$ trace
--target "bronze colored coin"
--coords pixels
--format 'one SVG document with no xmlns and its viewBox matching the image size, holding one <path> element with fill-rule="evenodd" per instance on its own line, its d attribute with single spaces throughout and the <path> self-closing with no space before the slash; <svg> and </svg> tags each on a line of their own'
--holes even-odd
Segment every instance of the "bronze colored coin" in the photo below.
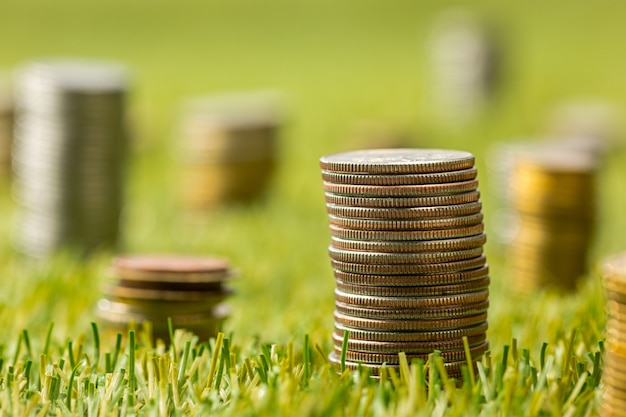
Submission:
<svg viewBox="0 0 626 417">
<path fill-rule="evenodd" d="M 605 402 L 613 406 L 622 410 L 626 410 L 626 390 L 616 387 L 608 385 L 610 386 L 603 386 L 603 398 Z"/>
<path fill-rule="evenodd" d="M 431 353 L 435 350 L 444 351 L 449 351 L 460 350 L 464 348 L 463 339 L 421 342 L 386 342 L 359 340 L 348 338 L 347 348 L 352 351 L 375 353 L 391 353 L 396 354 L 400 352 L 410 353 L 425 354 Z M 470 347 L 475 347 L 486 341 L 486 335 L 485 333 L 470 337 L 469 336 L 468 341 Z M 332 336 L 334 345 L 341 348 L 343 344 L 343 334 L 334 332 Z"/>
<path fill-rule="evenodd" d="M 329 255 L 331 259 L 343 262 L 347 262 L 365 264 L 427 264 L 449 262 L 474 258 L 482 255 L 483 251 L 482 247 L 456 251 L 436 252 L 400 253 L 391 253 L 369 252 L 352 251 L 335 248 L 332 244 L 329 248 Z"/>
<path fill-rule="evenodd" d="M 324 181 L 340 184 L 367 185 L 388 185 L 386 186 L 402 185 L 435 184 L 457 182 L 470 180 L 476 178 L 477 171 L 475 167 L 457 171 L 417 174 L 389 174 L 383 175 L 365 174 L 343 173 L 322 170 L 322 177 Z"/>
<path fill-rule="evenodd" d="M 138 255 L 136 256 L 124 256 L 115 258 L 113 262 L 113 269 L 116 276 L 125 280 L 156 281 L 163 281 L 208 282 L 221 281 L 231 275 L 230 269 L 227 261 L 218 258 L 185 256 L 153 255 Z"/>
<path fill-rule="evenodd" d="M 401 231 L 393 230 L 388 231 L 378 230 L 359 230 L 351 229 L 330 224 L 329 228 L 332 236 L 343 239 L 367 241 L 421 241 L 440 240 L 464 237 L 473 236 L 484 232 L 484 225 L 481 223 L 476 225 L 454 228 L 430 230 L 405 230 Z"/>
<path fill-rule="evenodd" d="M 478 186 L 478 182 L 476 179 L 454 183 L 434 184 L 388 186 L 336 184 L 324 181 L 323 186 L 325 191 L 335 194 L 351 196 L 372 197 L 422 197 L 459 194 L 477 190 Z"/>
<path fill-rule="evenodd" d="M 364 318 L 394 320 L 443 319 L 465 317 L 486 313 L 489 306 L 489 299 L 477 303 L 469 304 L 463 304 L 433 308 L 375 308 L 356 306 L 349 304 L 336 301 L 335 304 L 336 311 L 345 315 Z"/>
<path fill-rule="evenodd" d="M 350 331 L 350 339 L 387 342 L 412 342 L 439 341 L 457 339 L 467 336 L 467 337 L 479 335 L 485 333 L 488 328 L 488 322 L 484 321 L 476 325 L 468 327 L 448 330 L 413 332 L 374 331 L 370 330 L 365 330 L 343 325 L 340 323 L 335 322 L 335 331 L 342 335 L 344 331 Z"/>
<path fill-rule="evenodd" d="M 467 293 L 453 295 L 422 297 L 379 297 L 359 295 L 346 293 L 336 289 L 335 294 L 336 301 L 356 306 L 376 308 L 392 308 L 396 309 L 440 307 L 461 304 L 472 304 L 487 300 L 489 293 L 488 289 Z"/>
<path fill-rule="evenodd" d="M 375 363 L 399 364 L 399 357 L 398 352 L 394 353 L 375 353 L 346 350 L 346 359 L 354 362 Z M 449 362 L 460 362 L 467 358 L 465 352 L 462 348 L 460 350 L 450 351 L 442 351 L 440 356 Z M 489 343 L 486 341 L 470 349 L 470 354 L 473 359 L 481 356 L 488 350 Z M 407 353 L 406 356 L 409 362 L 414 359 L 420 359 L 426 361 L 428 358 L 429 354 L 419 353 Z M 334 351 L 337 355 L 341 355 L 341 345 L 335 345 Z"/>
<path fill-rule="evenodd" d="M 482 313 L 474 316 L 446 319 L 432 319 L 428 320 L 424 319 L 416 320 L 386 320 L 370 319 L 345 315 L 336 311 L 334 312 L 335 322 L 351 328 L 380 331 L 399 331 L 403 332 L 414 331 L 427 331 L 446 330 L 460 328 L 475 325 L 485 321 L 487 318 L 487 313 Z"/>
<path fill-rule="evenodd" d="M 327 204 L 333 204 L 343 206 L 355 207 L 394 208 L 427 207 L 441 206 L 463 204 L 479 201 L 480 195 L 480 191 L 477 190 L 465 193 L 441 196 L 385 198 L 354 196 L 346 196 L 326 192 L 325 197 Z"/>
<path fill-rule="evenodd" d="M 483 205 L 480 201 L 458 205 L 452 205 L 428 207 L 394 208 L 367 208 L 333 205 L 335 204 L 326 204 L 328 214 L 338 217 L 366 219 L 407 220 L 416 220 L 428 218 L 459 217 L 473 214 L 480 213 Z"/>
<path fill-rule="evenodd" d="M 334 172 L 384 174 L 403 174 L 424 173 L 457 171 L 474 167 L 474 157 L 471 153 L 463 151 L 434 149 L 370 149 L 327 155 L 320 158 L 320 165 L 323 170 Z"/>
<path fill-rule="evenodd" d="M 464 271 L 436 274 L 412 275 L 373 275 L 352 273 L 335 270 L 334 275 L 336 279 L 345 283 L 360 285 L 387 286 L 427 286 L 450 285 L 459 284 L 484 278 L 489 275 L 489 266 L 486 264 L 478 268 Z"/>
<path fill-rule="evenodd" d="M 122 299 L 147 300 L 160 300 L 183 301 L 211 300 L 222 299 L 232 292 L 223 288 L 221 292 L 190 291 L 158 290 L 149 288 L 134 288 L 122 287 L 114 285 L 104 285 L 103 290 L 103 294 Z"/>
<path fill-rule="evenodd" d="M 383 366 L 387 368 L 393 368 L 397 370 L 399 369 L 399 364 L 365 363 L 345 360 L 345 365 L 346 369 L 355 370 L 362 368 L 368 369 L 372 375 L 377 376 Z M 444 362 L 444 367 L 449 377 L 456 377 L 461 376 L 461 369 L 465 366 L 467 366 L 467 361 L 459 361 L 455 362 Z M 340 355 L 333 351 L 329 356 L 329 361 L 339 368 L 341 364 L 341 360 Z M 478 358 L 473 358 L 474 364 Z"/>
<path fill-rule="evenodd" d="M 209 303 L 202 301 L 198 302 L 180 301 L 146 300 L 130 300 L 109 299 L 103 298 L 98 303 L 98 308 L 112 313 L 127 314 L 144 314 L 152 316 L 167 317 L 172 315 L 183 314 L 209 314 L 221 301 L 216 300 L 216 302 Z"/>
<path fill-rule="evenodd" d="M 336 288 L 344 293 L 349 293 L 359 295 L 387 297 L 415 297 L 436 296 L 451 295 L 478 291 L 488 288 L 490 281 L 489 276 L 481 279 L 460 284 L 436 286 L 417 286 L 413 287 L 407 286 L 402 287 L 394 286 L 365 286 L 346 283 L 339 281 L 336 282 Z"/>
<path fill-rule="evenodd" d="M 149 314 L 135 313 L 123 313 L 102 309 L 99 307 L 95 314 L 100 318 L 112 323 L 141 323 L 145 321 L 158 322 L 166 322 L 167 318 L 160 317 Z M 179 314 L 170 316 L 175 324 L 181 325 L 205 323 L 210 323 L 225 318 L 229 313 L 228 307 L 221 305 L 215 308 L 210 314 Z"/>
<path fill-rule="evenodd" d="M 332 237 L 332 245 L 339 249 L 367 252 L 407 253 L 416 252 L 441 252 L 474 248 L 483 246 L 486 242 L 486 235 L 483 233 L 477 235 L 453 239 L 446 239 L 431 241 L 369 241 L 349 240 L 336 237 Z"/>
<path fill-rule="evenodd" d="M 334 269 L 338 271 L 362 274 L 383 275 L 401 275 L 420 274 L 443 273 L 456 272 L 474 269 L 486 265 L 486 257 L 482 255 L 475 258 L 458 261 L 442 263 L 418 264 L 367 264 L 351 263 L 331 260 L 331 264 Z"/>
<path fill-rule="evenodd" d="M 223 291 L 223 281 L 195 282 L 188 282 L 182 281 L 178 282 L 164 281 L 148 281 L 126 280 L 122 279 L 120 280 L 114 281 L 116 286 L 127 288 L 135 288 L 146 289 L 161 290 L 184 291 L 189 291 L 218 292 L 218 293 Z"/>
</svg>

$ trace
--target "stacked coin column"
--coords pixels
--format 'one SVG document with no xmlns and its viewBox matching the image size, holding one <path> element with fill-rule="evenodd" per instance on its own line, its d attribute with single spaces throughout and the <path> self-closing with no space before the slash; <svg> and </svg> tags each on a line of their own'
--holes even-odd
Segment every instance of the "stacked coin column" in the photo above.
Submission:
<svg viewBox="0 0 626 417">
<path fill-rule="evenodd" d="M 528 292 L 541 287 L 552 287 L 562 290 L 572 290 L 586 271 L 588 254 L 593 230 L 595 213 L 595 185 L 596 159 L 587 153 L 557 149 L 545 149 L 527 150 L 516 154 L 511 181 L 512 191 L 512 204 L 518 215 L 518 230 L 511 244 L 509 260 L 511 268 L 513 286 L 522 292 Z"/>
<path fill-rule="evenodd" d="M 122 171 L 127 139 L 124 117 L 127 80 L 126 71 L 118 65 L 98 62 L 72 61 L 48 61 L 31 63 L 18 72 L 16 91 L 16 126 L 13 156 L 15 179 L 15 196 L 22 209 L 22 217 L 17 242 L 19 249 L 33 256 L 43 256 L 62 246 L 69 245 L 81 250 L 112 246 L 117 242 L 122 199 Z"/>
<path fill-rule="evenodd" d="M 600 410 L 600 417 L 626 416 L 626 253 L 622 253 L 607 260 L 603 266 L 603 282 L 607 298 L 607 306 L 606 310 L 608 317 L 606 328 L 606 338 L 604 356 L 604 364 L 602 376 L 602 400 Z"/>
<path fill-rule="evenodd" d="M 182 256 L 154 256 L 144 255 L 119 257 L 113 261 L 113 279 L 106 283 L 103 289 L 104 296 L 98 304 L 97 314 L 105 327 L 114 331 L 124 331 L 133 323 L 139 325 L 148 320 L 153 324 L 153 336 L 167 341 L 169 337 L 167 320 L 171 318 L 174 326 L 192 331 L 204 340 L 215 336 L 221 324 L 228 314 L 228 308 L 224 301 L 231 292 L 226 286 L 233 273 L 227 261 L 218 258 Z"/>
<path fill-rule="evenodd" d="M 476 361 L 489 347 L 486 339 L 489 277 L 483 246 L 486 240 L 473 155 L 467 152 L 423 149 L 381 149 L 350 152 L 325 156 L 320 159 L 332 239 L 329 251 L 336 281 L 334 350 L 329 359 L 339 366 L 344 332 L 349 331 L 346 361 L 347 368 L 356 368 L 359 363 L 377 374 L 381 366 L 398 367 L 399 352 L 405 352 L 409 360 L 416 358 L 425 359 L 435 350 L 441 350 L 449 375 L 460 378 L 462 365 L 467 363 L 462 338 L 468 336 L 472 358 Z"/>
<path fill-rule="evenodd" d="M 14 119 L 14 106 L 12 97 L 10 97 L 8 93 L 4 93 L 0 89 L 0 177 L 8 177 L 11 170 L 11 151 L 13 139 Z"/>
<path fill-rule="evenodd" d="M 249 202 L 260 196 L 271 176 L 275 163 L 276 140 L 281 122 L 274 104 L 269 96 L 249 94 L 189 100 L 181 125 L 183 172 L 182 196 L 186 205 L 192 209 L 201 209 L 225 203 L 240 202 Z"/>
</svg>

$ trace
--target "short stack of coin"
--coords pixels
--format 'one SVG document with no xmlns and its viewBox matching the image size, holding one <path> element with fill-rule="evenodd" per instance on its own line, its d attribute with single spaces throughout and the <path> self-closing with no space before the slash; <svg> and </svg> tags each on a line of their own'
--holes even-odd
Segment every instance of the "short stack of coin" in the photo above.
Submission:
<svg viewBox="0 0 626 417">
<path fill-rule="evenodd" d="M 512 195 L 511 203 L 516 212 L 519 223 L 517 233 L 509 247 L 510 255 L 508 259 L 510 263 L 513 286 L 524 292 L 543 287 L 552 287 L 562 290 L 570 290 L 575 288 L 580 278 L 586 273 L 588 252 L 593 232 L 595 212 L 595 175 L 597 168 L 597 159 L 589 153 L 546 147 L 520 152 L 516 155 L 511 179 Z"/>
<path fill-rule="evenodd" d="M 604 286 L 607 299 L 607 306 L 606 310 L 608 317 L 606 328 L 606 337 L 602 378 L 602 398 L 599 416 L 610 417 L 626 416 L 626 252 L 609 258 L 604 264 L 602 273 Z"/>
<path fill-rule="evenodd" d="M 187 103 L 181 126 L 183 171 L 182 196 L 186 205 L 192 209 L 203 209 L 224 203 L 241 202 L 248 202 L 260 196 L 267 185 L 275 165 L 276 142 L 281 122 L 275 97 L 268 94 L 243 94 L 237 95 L 202 98 L 191 100 Z"/>
<path fill-rule="evenodd" d="M 18 71 L 16 86 L 16 126 L 13 151 L 14 195 L 22 209 L 17 244 L 20 250 L 33 256 L 42 257 L 63 246 L 71 246 L 81 251 L 114 246 L 117 242 L 122 200 L 123 167 L 127 142 L 127 132 L 125 120 L 125 105 L 128 82 L 125 68 L 114 63 L 74 60 L 53 60 L 29 63 Z"/>
<path fill-rule="evenodd" d="M 167 320 L 171 317 L 174 327 L 192 331 L 203 339 L 215 336 L 219 327 L 228 314 L 228 309 L 224 301 L 231 291 L 225 286 L 234 273 L 226 260 L 208 257 L 144 255 L 118 257 L 113 262 L 113 279 L 106 283 L 103 289 L 104 298 L 98 303 L 97 314 L 107 328 L 117 331 L 124 331 L 132 324 L 140 324 L 146 321 L 152 322 L 154 336 L 168 341 L 168 331 Z"/>
<path fill-rule="evenodd" d="M 404 351 L 409 359 L 425 359 L 435 350 L 440 350 L 450 376 L 459 377 L 466 360 L 462 337 L 468 337 L 472 359 L 477 361 L 489 347 L 486 339 L 489 277 L 483 246 L 486 240 L 473 155 L 462 151 L 425 149 L 382 149 L 357 151 L 324 156 L 320 160 L 332 240 L 329 251 L 336 280 L 334 350 L 329 359 L 339 366 L 344 332 L 349 331 L 345 365 L 349 368 L 356 368 L 360 364 L 377 374 L 381 366 L 398 367 L 399 353 Z"/>
</svg>

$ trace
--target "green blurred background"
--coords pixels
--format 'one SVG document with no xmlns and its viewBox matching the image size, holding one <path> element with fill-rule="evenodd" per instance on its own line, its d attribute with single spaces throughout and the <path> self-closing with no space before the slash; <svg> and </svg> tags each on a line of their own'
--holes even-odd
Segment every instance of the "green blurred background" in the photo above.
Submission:
<svg viewBox="0 0 626 417">
<path fill-rule="evenodd" d="M 224 328 L 240 339 L 284 343 L 310 333 L 316 342 L 330 348 L 334 281 L 327 252 L 329 240 L 318 158 L 324 154 L 371 145 L 355 136 L 355 125 L 368 120 L 405 133 L 411 146 L 465 149 L 476 155 L 488 236 L 492 233 L 489 218 L 497 199 L 490 188 L 486 159 L 490 144 L 541 134 L 551 109 L 565 100 L 589 98 L 613 102 L 621 119 L 626 101 L 625 2 L 473 2 L 471 9 L 495 27 L 503 53 L 503 83 L 491 103 L 469 123 L 453 126 L 434 116 L 426 45 L 435 18 L 456 2 L 432 1 L 289 1 L 285 0 L 175 1 L 25 1 L 7 1 L 0 5 L 0 68 L 8 70 L 31 59 L 46 57 L 81 57 L 119 60 L 131 68 L 133 82 L 130 106 L 134 144 L 129 164 L 121 253 L 163 252 L 213 254 L 228 258 L 239 271 L 231 317 Z M 190 219 L 182 208 L 178 192 L 177 131 L 182 101 L 189 96 L 261 89 L 283 91 L 289 105 L 288 119 L 279 142 L 279 165 L 266 198 L 251 206 L 233 206 L 210 211 L 201 219 Z M 10 244 L 18 213 L 7 183 L 2 186 L 0 210 L 0 343 L 7 343 L 26 327 L 38 344 L 50 320 L 55 323 L 55 338 L 61 340 L 89 332 L 100 284 L 107 274 L 110 252 L 84 260 L 72 254 L 61 254 L 46 262 L 32 262 L 16 253 Z M 525 298 L 508 293 L 505 255 L 493 238 L 486 245 L 492 280 L 489 338 L 495 351 L 514 336 L 531 348 L 545 341 L 562 344 L 563 336 L 578 326 L 588 344 L 603 337 L 603 297 L 595 268 L 576 294 L 538 294 Z M 600 186 L 598 234 L 591 261 L 594 266 L 605 256 L 626 248 L 623 185 L 625 152 L 618 146 L 607 158 L 598 178 Z"/>
</svg>

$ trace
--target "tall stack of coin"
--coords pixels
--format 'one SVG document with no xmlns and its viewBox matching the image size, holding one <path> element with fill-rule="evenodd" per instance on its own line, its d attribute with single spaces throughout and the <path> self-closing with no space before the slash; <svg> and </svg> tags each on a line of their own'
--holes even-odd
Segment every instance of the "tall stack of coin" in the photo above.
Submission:
<svg viewBox="0 0 626 417">
<path fill-rule="evenodd" d="M 15 196 L 22 209 L 21 224 L 17 239 L 18 249 L 37 257 L 44 256 L 61 246 L 71 246 L 81 250 L 112 246 L 117 242 L 122 198 L 122 171 L 127 139 L 124 117 L 126 92 L 128 83 L 125 69 L 117 64 L 91 61 L 54 60 L 30 63 L 18 72 L 16 90 L 16 125 L 13 158 L 15 181 Z"/>
<path fill-rule="evenodd" d="M 604 264 L 602 273 L 604 286 L 607 298 L 607 306 L 606 310 L 608 317 L 606 328 L 606 338 L 604 356 L 604 364 L 602 376 L 602 385 L 603 389 L 600 413 L 602 417 L 626 416 L 626 253 L 622 253 L 609 258 Z"/>
<path fill-rule="evenodd" d="M 187 206 L 193 209 L 201 209 L 225 203 L 238 202 L 248 202 L 256 198 L 262 193 L 270 178 L 275 164 L 276 141 L 281 123 L 276 97 L 268 94 L 243 94 L 202 98 L 191 100 L 187 105 L 182 124 L 182 137 L 183 181 L 182 186 L 183 198 Z"/>
<path fill-rule="evenodd" d="M 577 283 L 586 271 L 588 253 L 593 232 L 595 211 L 595 174 L 597 167 L 597 159 L 588 153 L 556 148 L 539 148 L 534 151 L 529 150 L 516 154 L 511 180 L 512 194 L 512 206 L 516 210 L 519 224 L 517 233 L 509 248 L 510 252 L 508 259 L 510 263 L 513 287 L 525 292 L 541 287 L 553 287 L 563 290 L 575 289 Z"/>
<path fill-rule="evenodd" d="M 234 274 L 227 261 L 217 258 L 208 257 L 143 255 L 118 257 L 113 262 L 113 274 L 115 278 L 106 283 L 103 289 L 104 297 L 98 304 L 97 314 L 106 327 L 118 331 L 124 331 L 131 323 L 138 324 L 148 321 L 152 323 L 154 337 L 168 340 L 167 319 L 171 317 L 174 327 L 188 329 L 204 339 L 215 336 L 220 325 L 227 315 L 228 309 L 224 303 L 225 299 L 231 292 L 225 285 Z"/>
<path fill-rule="evenodd" d="M 359 363 L 377 373 L 382 365 L 398 367 L 399 352 L 405 352 L 410 360 L 414 358 L 426 359 L 433 350 L 441 350 L 449 374 L 458 378 L 466 361 L 462 337 L 468 336 L 472 358 L 476 361 L 489 347 L 486 339 L 489 277 L 483 246 L 486 240 L 473 155 L 462 151 L 423 149 L 381 149 L 357 151 L 324 156 L 320 160 L 332 240 L 329 251 L 336 281 L 334 351 L 329 358 L 339 366 L 344 331 L 349 331 L 345 364 L 349 368 L 356 368 Z"/>
</svg>

